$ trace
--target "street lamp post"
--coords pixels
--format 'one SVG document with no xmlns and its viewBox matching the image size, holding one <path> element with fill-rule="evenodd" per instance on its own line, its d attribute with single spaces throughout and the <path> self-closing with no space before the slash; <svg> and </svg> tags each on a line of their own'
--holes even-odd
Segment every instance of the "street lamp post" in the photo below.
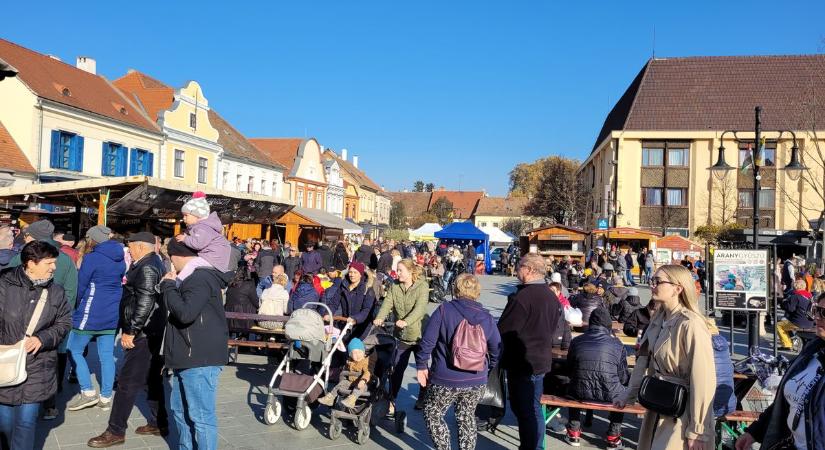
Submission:
<svg viewBox="0 0 825 450">
<path fill-rule="evenodd" d="M 753 177 L 752 232 L 753 248 L 758 250 L 759 222 L 760 218 L 759 211 L 759 204 L 761 185 L 760 165 L 759 165 L 761 149 L 759 145 L 762 133 L 761 124 L 761 106 L 755 106 L 754 148 L 751 158 Z M 795 133 L 789 130 L 778 130 L 779 139 L 786 133 L 791 134 L 793 141 L 790 160 L 784 169 L 791 179 L 796 179 L 806 167 L 799 161 L 797 141 Z M 723 176 L 734 167 L 727 164 L 724 157 L 724 135 L 731 132 L 738 142 L 737 131 L 727 130 L 721 134 L 717 162 L 708 169 Z M 751 313 L 749 324 L 748 344 L 750 352 L 758 346 L 759 334 L 758 313 Z"/>
</svg>

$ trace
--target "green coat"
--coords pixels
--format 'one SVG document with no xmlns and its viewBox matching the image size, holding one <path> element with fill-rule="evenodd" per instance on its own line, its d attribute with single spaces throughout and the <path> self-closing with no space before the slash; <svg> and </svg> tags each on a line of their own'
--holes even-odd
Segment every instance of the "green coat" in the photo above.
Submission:
<svg viewBox="0 0 825 450">
<path fill-rule="evenodd" d="M 56 241 L 50 240 L 45 240 L 45 242 L 58 249 L 59 253 L 56 263 L 56 268 L 53 277 L 54 282 L 62 286 L 65 293 L 65 297 L 71 308 L 73 310 L 76 303 L 76 299 L 78 284 L 78 273 L 77 268 L 71 258 L 63 252 L 59 252 L 60 246 Z M 15 267 L 21 265 L 21 258 L 19 253 L 12 258 L 8 267 Z"/>
<path fill-rule="evenodd" d="M 396 337 L 405 343 L 412 344 L 416 343 L 421 339 L 423 326 L 426 321 L 429 289 L 427 283 L 422 280 L 418 280 L 409 289 L 404 290 L 403 285 L 399 283 L 392 284 L 387 293 L 375 319 L 384 321 L 390 312 L 394 312 L 397 320 L 403 320 L 408 323 L 405 328 L 395 331 Z"/>
</svg>

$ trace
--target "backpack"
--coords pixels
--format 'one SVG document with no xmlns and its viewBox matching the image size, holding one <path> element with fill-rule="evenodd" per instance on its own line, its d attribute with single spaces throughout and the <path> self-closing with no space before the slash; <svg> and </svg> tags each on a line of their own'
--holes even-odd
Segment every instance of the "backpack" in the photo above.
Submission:
<svg viewBox="0 0 825 450">
<path fill-rule="evenodd" d="M 466 318 L 462 318 L 453 336 L 451 346 L 451 361 L 453 366 L 458 369 L 477 372 L 486 369 L 487 341 L 483 328 L 481 324 L 471 325 Z"/>
</svg>

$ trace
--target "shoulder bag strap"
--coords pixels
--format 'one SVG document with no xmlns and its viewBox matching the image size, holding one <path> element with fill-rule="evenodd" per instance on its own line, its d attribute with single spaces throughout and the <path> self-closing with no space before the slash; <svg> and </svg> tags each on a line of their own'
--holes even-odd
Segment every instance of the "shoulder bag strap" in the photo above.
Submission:
<svg viewBox="0 0 825 450">
<path fill-rule="evenodd" d="M 25 336 L 31 336 L 34 331 L 39 320 L 41 316 L 46 303 L 46 301 L 48 294 L 48 288 L 43 286 L 40 296 L 26 330 Z"/>
</svg>

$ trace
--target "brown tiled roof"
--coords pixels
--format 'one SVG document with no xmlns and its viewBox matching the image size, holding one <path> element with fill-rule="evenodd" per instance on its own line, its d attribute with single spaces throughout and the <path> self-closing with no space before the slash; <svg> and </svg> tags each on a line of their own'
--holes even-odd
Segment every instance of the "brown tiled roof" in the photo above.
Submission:
<svg viewBox="0 0 825 450">
<path fill-rule="evenodd" d="M 298 138 L 250 138 L 249 141 L 259 150 L 273 161 L 283 166 L 288 175 L 291 171 L 299 148 L 304 139 Z"/>
<path fill-rule="evenodd" d="M 4 39 L 0 39 L 0 58 L 18 70 L 17 78 L 39 97 L 86 111 L 129 125 L 157 133 L 159 129 L 156 124 L 147 118 L 138 107 L 123 94 L 102 77 L 85 71 L 40 53 L 25 48 Z"/>
<path fill-rule="evenodd" d="M 431 210 L 433 205 L 439 198 L 444 197 L 453 204 L 454 212 L 453 219 L 468 219 L 473 215 L 480 200 L 484 197 L 484 193 L 480 191 L 434 191 L 432 194 L 429 209 Z"/>
<path fill-rule="evenodd" d="M 405 213 L 406 217 L 416 217 L 428 211 L 432 192 L 389 192 L 387 193 L 393 202 L 398 201 L 404 205 Z"/>
<path fill-rule="evenodd" d="M 29 174 L 34 174 L 36 171 L 20 148 L 9 133 L 1 121 L 0 123 L 0 170 L 6 171 L 10 171 Z"/>
<path fill-rule="evenodd" d="M 284 166 L 265 155 L 250 142 L 238 131 L 227 122 L 214 110 L 210 109 L 208 115 L 210 124 L 219 132 L 218 144 L 222 147 L 226 155 L 253 163 L 283 170 Z"/>
<path fill-rule="evenodd" d="M 153 121 L 158 121 L 160 113 L 170 108 L 174 101 L 174 89 L 171 87 L 139 71 L 130 70 L 128 74 L 113 81 L 115 86 L 125 92 L 133 98 L 139 103 Z"/>
<path fill-rule="evenodd" d="M 754 106 L 763 107 L 762 124 L 765 129 L 809 129 L 813 118 L 820 124 L 825 118 L 825 103 L 813 101 L 815 94 L 825 93 L 825 53 L 816 55 L 659 58 L 649 60 L 608 115 L 594 145 L 594 150 L 612 131 L 619 130 L 752 130 L 754 125 Z"/>
<path fill-rule="evenodd" d="M 377 192 L 382 191 L 381 187 L 372 180 L 361 170 L 355 167 L 351 162 L 341 159 L 337 154 L 330 150 L 326 150 L 323 155 L 326 157 L 331 157 L 337 160 L 341 168 L 352 176 L 351 177 L 355 179 L 359 185 L 359 186 L 368 188 Z"/>
<path fill-rule="evenodd" d="M 526 197 L 485 197 L 480 199 L 474 215 L 498 216 L 507 217 L 519 217 L 524 215 L 524 209 L 528 202 Z"/>
</svg>

